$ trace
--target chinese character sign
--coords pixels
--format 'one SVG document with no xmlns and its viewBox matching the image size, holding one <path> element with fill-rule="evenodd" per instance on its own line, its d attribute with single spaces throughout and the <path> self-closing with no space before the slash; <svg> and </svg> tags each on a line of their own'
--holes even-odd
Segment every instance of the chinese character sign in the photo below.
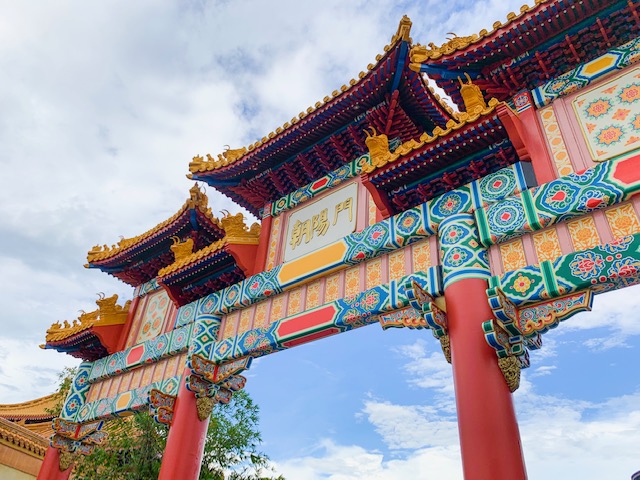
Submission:
<svg viewBox="0 0 640 480">
<path fill-rule="evenodd" d="M 289 217 L 286 240 L 284 260 L 288 261 L 299 257 L 334 242 L 355 231 L 356 225 L 358 183 L 352 183 L 320 199 L 310 203 L 293 212 Z"/>
</svg>

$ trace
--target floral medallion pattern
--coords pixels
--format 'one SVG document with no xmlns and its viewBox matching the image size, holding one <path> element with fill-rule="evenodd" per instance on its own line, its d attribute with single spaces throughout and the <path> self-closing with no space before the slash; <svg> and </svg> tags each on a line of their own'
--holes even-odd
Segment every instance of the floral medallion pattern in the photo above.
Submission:
<svg viewBox="0 0 640 480">
<path fill-rule="evenodd" d="M 628 121 L 640 114 L 640 68 L 636 68 L 617 78 L 577 96 L 573 101 L 573 105 L 576 115 L 592 157 L 596 161 L 604 161 L 636 149 L 640 147 L 640 132 L 635 123 Z"/>
</svg>

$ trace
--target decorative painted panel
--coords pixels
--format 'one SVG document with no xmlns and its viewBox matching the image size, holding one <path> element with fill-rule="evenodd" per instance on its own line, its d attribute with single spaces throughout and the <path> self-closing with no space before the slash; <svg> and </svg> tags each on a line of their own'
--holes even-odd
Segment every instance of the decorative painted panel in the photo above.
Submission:
<svg viewBox="0 0 640 480">
<path fill-rule="evenodd" d="M 157 336 L 162 332 L 167 314 L 170 310 L 171 302 L 165 290 L 160 290 L 150 296 L 145 308 L 135 343 L 138 344 Z"/>
<path fill-rule="evenodd" d="M 588 215 L 576 220 L 567 222 L 568 229 L 575 251 L 586 250 L 595 247 L 601 243 L 599 235 L 592 215 Z"/>
<path fill-rule="evenodd" d="M 302 289 L 300 287 L 290 291 L 289 295 L 288 308 L 288 315 L 298 314 L 302 309 Z"/>
<path fill-rule="evenodd" d="M 257 327 L 264 327 L 268 325 L 269 321 L 267 314 L 267 309 L 268 305 L 264 302 L 257 304 L 255 312 L 255 316 L 254 325 Z"/>
<path fill-rule="evenodd" d="M 305 308 L 307 309 L 314 308 L 320 305 L 321 298 L 320 295 L 321 285 L 321 281 L 317 280 L 308 285 L 307 289 L 306 298 L 306 304 Z"/>
<path fill-rule="evenodd" d="M 269 247 L 268 252 L 266 269 L 270 270 L 274 268 L 276 264 L 276 259 L 278 250 L 279 234 L 280 236 L 281 217 L 273 217 L 271 226 L 271 230 Z"/>
<path fill-rule="evenodd" d="M 430 248 L 429 241 L 428 239 L 417 243 L 412 246 L 413 266 L 413 271 L 426 271 L 431 265 L 431 253 Z"/>
<path fill-rule="evenodd" d="M 640 232 L 640 223 L 632 204 L 629 203 L 611 208 L 605 211 L 605 214 L 614 238 L 619 238 Z"/>
<path fill-rule="evenodd" d="M 255 310 L 255 306 L 253 306 L 245 309 L 241 310 L 239 325 L 238 330 L 238 334 L 245 332 L 252 328 L 253 319 Z"/>
<path fill-rule="evenodd" d="M 340 296 L 339 282 L 340 280 L 340 274 L 334 274 L 327 277 L 325 289 L 325 301 L 332 301 L 337 300 Z"/>
<path fill-rule="evenodd" d="M 539 262 L 553 260 L 561 256 L 562 254 L 560 243 L 556 229 L 553 227 L 533 234 L 533 240 L 534 246 L 537 256 Z"/>
<path fill-rule="evenodd" d="M 273 299 L 272 303 L 270 323 L 279 320 L 285 316 L 284 307 L 283 309 L 284 303 L 284 299 L 285 301 L 284 295 L 281 294 Z"/>
<path fill-rule="evenodd" d="M 527 266 L 527 261 L 525 256 L 524 247 L 520 238 L 507 243 L 499 244 L 503 267 L 503 271 L 510 271 Z"/>
<path fill-rule="evenodd" d="M 361 292 L 360 275 L 360 268 L 358 265 L 347 270 L 345 276 L 345 297 L 353 296 Z"/>
<path fill-rule="evenodd" d="M 369 194 L 368 199 L 368 225 L 372 225 L 376 223 L 377 211 L 377 207 L 372 197 Z"/>
<path fill-rule="evenodd" d="M 468 278 L 477 278 L 488 279 L 490 275 L 487 250 L 480 245 L 476 226 L 473 215 L 469 213 L 463 213 L 450 216 L 441 223 L 439 233 L 444 283 L 445 287 L 460 280 Z"/>
<path fill-rule="evenodd" d="M 381 257 L 366 262 L 366 288 L 372 288 L 382 283 L 382 261 Z"/>
<path fill-rule="evenodd" d="M 635 235 L 621 238 L 613 242 L 586 250 L 565 255 L 553 261 L 542 261 L 539 266 L 528 266 L 490 279 L 489 297 L 496 295 L 495 288 L 499 288 L 514 305 L 529 304 L 588 289 L 595 293 L 599 293 L 640 283 L 640 233 Z"/>
<path fill-rule="evenodd" d="M 540 111 L 540 116 L 542 123 L 552 155 L 557 172 L 559 176 L 564 176 L 575 172 L 570 160 L 569 154 L 563 139 L 560 129 L 553 107 L 550 106 Z"/>
<path fill-rule="evenodd" d="M 198 307 L 201 302 L 199 299 L 198 301 L 190 303 L 179 308 L 178 311 L 176 321 L 176 327 L 183 326 L 194 321 Z"/>
<path fill-rule="evenodd" d="M 154 278 L 149 281 L 138 286 L 134 290 L 133 297 L 141 297 L 149 294 L 154 292 L 160 288 L 157 282 L 157 279 Z"/>
<path fill-rule="evenodd" d="M 236 329 L 240 315 L 240 311 L 236 311 L 226 316 L 225 323 L 223 334 L 221 338 L 228 338 L 235 335 Z"/>
<path fill-rule="evenodd" d="M 640 180 L 636 174 L 640 169 L 640 155 L 620 160 L 601 163 L 579 174 L 571 174 L 540 186 L 534 190 L 528 190 L 484 208 L 475 211 L 476 218 L 481 240 L 485 246 L 503 242 L 511 238 L 533 231 L 610 206 L 632 197 L 640 190 Z"/>
<path fill-rule="evenodd" d="M 406 275 L 405 260 L 405 251 L 406 250 L 402 249 L 395 252 L 390 253 L 388 257 L 389 259 L 389 280 L 396 280 Z"/>
<path fill-rule="evenodd" d="M 79 367 L 76 375 L 71 383 L 69 391 L 65 400 L 60 414 L 60 418 L 71 421 L 75 421 L 79 410 L 85 403 L 91 386 L 89 380 L 90 372 L 92 368 L 92 364 L 88 362 L 82 362 Z"/>
<path fill-rule="evenodd" d="M 601 85 L 576 97 L 572 103 L 583 134 L 592 157 L 596 161 L 604 161 L 636 149 L 640 148 L 640 68 L 635 68 L 611 81 Z"/>
</svg>

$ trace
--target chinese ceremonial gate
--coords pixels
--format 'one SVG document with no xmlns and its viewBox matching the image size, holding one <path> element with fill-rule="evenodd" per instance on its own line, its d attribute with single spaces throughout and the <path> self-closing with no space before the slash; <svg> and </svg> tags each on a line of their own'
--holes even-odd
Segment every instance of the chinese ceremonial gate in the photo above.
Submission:
<svg viewBox="0 0 640 480">
<path fill-rule="evenodd" d="M 261 225 L 246 226 L 241 214 L 216 219 L 197 185 L 177 214 L 140 236 L 89 251 L 88 267 L 102 270 L 135 287 L 133 301 L 119 307 L 116 297 L 98 299 L 98 310 L 83 315 L 72 325 L 55 324 L 47 331 L 46 346 L 84 359 L 59 419 L 39 479 L 68 479 L 75 455 L 89 452 L 103 440 L 102 422 L 126 412 L 145 409 L 170 428 L 160 479 L 197 479 L 208 419 L 215 402 L 225 402 L 246 383 L 241 374 L 255 358 L 374 323 L 386 328 L 430 329 L 452 366 L 465 479 L 512 480 L 527 478 L 511 393 L 518 388 L 521 369 L 529 366 L 528 350 L 542 347 L 542 334 L 578 312 L 590 309 L 595 294 L 640 282 L 640 86 L 638 9 L 634 1 L 542 0 L 475 36 L 455 37 L 440 47 L 413 45 L 409 35 L 411 23 L 405 16 L 383 55 L 357 78 L 251 146 L 192 159 L 189 177 L 213 186 L 261 219 Z M 453 111 L 426 85 L 424 73 L 450 96 L 460 112 Z"/>
</svg>

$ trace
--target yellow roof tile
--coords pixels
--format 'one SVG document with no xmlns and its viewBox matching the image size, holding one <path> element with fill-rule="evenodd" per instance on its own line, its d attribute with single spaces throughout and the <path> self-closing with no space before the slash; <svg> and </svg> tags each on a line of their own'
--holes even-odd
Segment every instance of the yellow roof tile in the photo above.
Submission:
<svg viewBox="0 0 640 480">
<path fill-rule="evenodd" d="M 0 440 L 5 442 L 38 457 L 43 458 L 49 445 L 48 439 L 31 431 L 23 426 L 2 418 L 0 418 Z"/>
<path fill-rule="evenodd" d="M 18 419 L 35 419 L 48 417 L 52 418 L 53 416 L 47 411 L 54 409 L 59 399 L 60 393 L 55 393 L 50 395 L 20 403 L 12 404 L 0 404 L 0 418 L 4 418 L 13 420 Z"/>
</svg>

